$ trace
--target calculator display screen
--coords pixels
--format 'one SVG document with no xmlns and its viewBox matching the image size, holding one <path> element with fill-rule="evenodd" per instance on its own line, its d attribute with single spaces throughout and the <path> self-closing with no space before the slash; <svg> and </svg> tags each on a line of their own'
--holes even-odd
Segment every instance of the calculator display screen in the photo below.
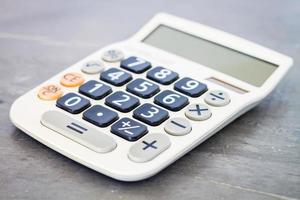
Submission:
<svg viewBox="0 0 300 200">
<path fill-rule="evenodd" d="M 206 66 L 239 79 L 250 84 L 257 86 L 261 86 L 271 74 L 275 71 L 278 66 L 268 62 L 243 53 L 238 51 L 221 45 L 198 37 L 163 25 L 160 25 L 143 40 L 143 42 L 148 44 L 183 57 Z"/>
</svg>

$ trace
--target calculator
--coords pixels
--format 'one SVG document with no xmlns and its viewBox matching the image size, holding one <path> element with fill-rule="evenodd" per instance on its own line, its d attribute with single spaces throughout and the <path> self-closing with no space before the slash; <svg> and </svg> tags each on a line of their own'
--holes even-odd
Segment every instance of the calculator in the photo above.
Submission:
<svg viewBox="0 0 300 200">
<path fill-rule="evenodd" d="M 92 54 L 49 79 L 17 99 L 13 104 L 10 111 L 11 121 L 20 129 L 33 138 L 71 159 L 103 174 L 118 180 L 127 181 L 137 181 L 153 176 L 187 153 L 238 117 L 262 101 L 275 87 L 287 72 L 294 62 L 291 58 L 241 38 L 210 27 L 167 14 L 161 13 L 155 16 L 139 31 L 129 39 L 109 45 Z"/>
</svg>

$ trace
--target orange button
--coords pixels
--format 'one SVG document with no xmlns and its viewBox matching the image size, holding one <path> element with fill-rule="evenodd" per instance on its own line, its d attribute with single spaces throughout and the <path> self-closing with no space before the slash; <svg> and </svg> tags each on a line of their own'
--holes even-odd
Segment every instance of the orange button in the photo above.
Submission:
<svg viewBox="0 0 300 200">
<path fill-rule="evenodd" d="M 52 84 L 44 86 L 38 91 L 38 97 L 43 100 L 55 100 L 62 96 L 63 94 L 62 88 L 60 86 Z"/>
<path fill-rule="evenodd" d="M 66 74 L 61 78 L 60 82 L 63 86 L 70 87 L 74 87 L 79 86 L 84 83 L 84 79 L 82 75 L 78 73 L 74 72 L 71 72 Z"/>
</svg>

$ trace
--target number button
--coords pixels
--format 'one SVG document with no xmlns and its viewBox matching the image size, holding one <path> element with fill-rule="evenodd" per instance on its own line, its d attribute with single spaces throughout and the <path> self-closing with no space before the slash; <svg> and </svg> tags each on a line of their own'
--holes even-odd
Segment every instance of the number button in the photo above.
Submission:
<svg viewBox="0 0 300 200">
<path fill-rule="evenodd" d="M 169 118 L 169 116 L 168 112 L 158 107 L 148 103 L 144 104 L 135 110 L 134 109 L 133 116 L 133 117 L 139 120 L 152 126 L 156 126 L 160 124 L 164 121 Z"/>
<path fill-rule="evenodd" d="M 122 118 L 114 124 L 112 125 L 111 130 L 112 133 L 117 135 L 129 141 L 135 141 L 137 140 L 146 134 L 148 131 L 146 126 L 140 123 L 129 118 Z"/>
<path fill-rule="evenodd" d="M 83 114 L 83 119 L 97 126 L 101 127 L 105 127 L 109 125 L 118 119 L 118 114 L 115 112 L 100 105 L 96 105 L 86 110 Z"/>
<path fill-rule="evenodd" d="M 87 82 L 79 87 L 79 91 L 80 93 L 85 95 L 93 99 L 97 100 L 101 99 L 111 93 L 112 91 L 111 87 L 110 87 L 99 82 L 94 80 L 91 80 Z"/>
<path fill-rule="evenodd" d="M 152 80 L 161 84 L 166 85 L 170 84 L 179 78 L 177 73 L 165 68 L 161 67 L 155 67 L 154 69 L 150 70 L 147 74 L 147 78 L 148 78 Z"/>
<path fill-rule="evenodd" d="M 174 84 L 174 89 L 182 93 L 192 97 L 198 97 L 207 91 L 207 87 L 205 84 L 201 83 L 200 82 L 190 78 L 185 77 L 187 78 L 183 78 Z"/>
<path fill-rule="evenodd" d="M 169 90 L 165 90 L 159 94 L 154 98 L 154 103 L 168 109 L 172 111 L 178 111 L 180 110 L 188 104 L 189 102 L 187 97 L 180 95 L 174 92 Z"/>
<path fill-rule="evenodd" d="M 112 94 L 105 99 L 105 104 L 122 112 L 128 112 L 132 110 L 139 105 L 139 99 L 123 92 L 121 91 L 119 91 Z"/>
<path fill-rule="evenodd" d="M 151 63 L 143 59 L 136 57 L 130 57 L 122 61 L 121 62 L 121 68 L 123 68 L 135 73 L 142 73 L 151 68 Z"/>
<path fill-rule="evenodd" d="M 87 108 L 91 105 L 89 100 L 74 93 L 68 93 L 57 100 L 56 105 L 56 106 L 73 114 L 77 114 L 81 112 Z"/>
<path fill-rule="evenodd" d="M 158 85 L 154 84 L 143 79 L 138 78 L 127 85 L 126 89 L 127 91 L 132 93 L 140 97 L 145 98 L 149 98 L 153 96 L 160 91 Z"/>
<path fill-rule="evenodd" d="M 116 68 L 111 68 L 101 73 L 100 78 L 102 80 L 116 86 L 121 86 L 125 84 L 131 80 L 132 78 L 131 74 L 128 73 L 123 71 Z"/>
</svg>

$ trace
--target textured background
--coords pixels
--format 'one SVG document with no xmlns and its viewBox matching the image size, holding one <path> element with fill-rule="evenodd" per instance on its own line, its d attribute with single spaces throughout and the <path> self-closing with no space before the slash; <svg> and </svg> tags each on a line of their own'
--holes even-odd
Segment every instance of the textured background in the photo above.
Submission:
<svg viewBox="0 0 300 200">
<path fill-rule="evenodd" d="M 300 89 L 300 71 L 299 67 L 300 43 L 300 0 L 253 0 L 248 2 L 237 0 L 220 1 L 216 0 L 202 1 L 197 0 L 191 1 L 168 0 L 148 1 L 72 1 L 50 0 L 33 1 L 1 0 L 0 7 L 0 199 L 6 200 L 11 199 L 128 199 L 231 199 L 300 199 Z M 107 44 L 125 39 L 133 34 L 155 14 L 161 11 L 167 12 L 208 25 L 245 38 L 276 50 L 294 58 L 295 65 L 273 93 L 258 106 L 238 119 L 214 136 L 153 178 L 138 183 L 126 183 L 113 180 L 78 164 L 46 147 L 15 128 L 9 120 L 8 113 L 13 100 L 38 84 L 70 65 Z"/>
</svg>

